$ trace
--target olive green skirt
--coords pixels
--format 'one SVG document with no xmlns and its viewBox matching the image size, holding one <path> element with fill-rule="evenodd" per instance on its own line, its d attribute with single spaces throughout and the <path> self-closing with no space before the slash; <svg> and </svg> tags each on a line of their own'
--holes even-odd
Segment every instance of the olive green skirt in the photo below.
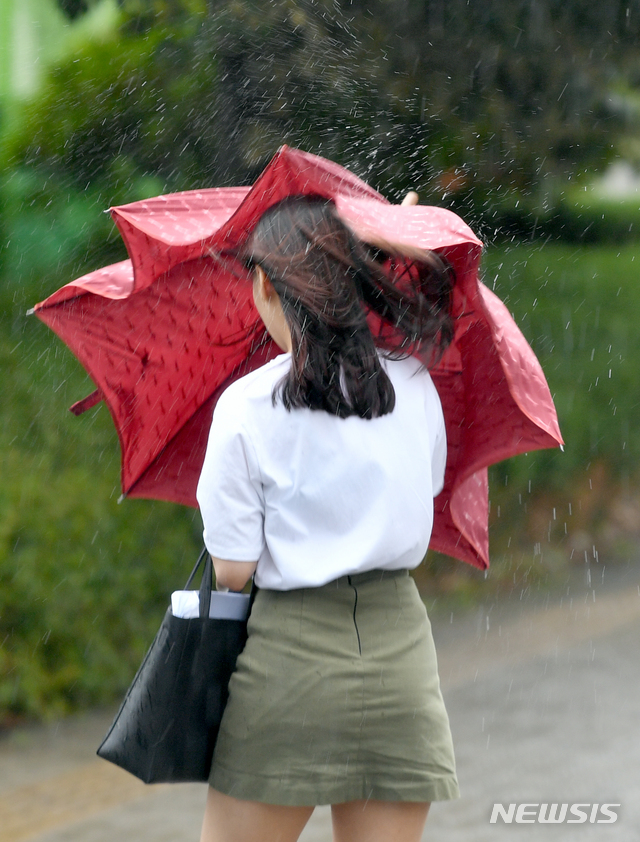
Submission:
<svg viewBox="0 0 640 842">
<path fill-rule="evenodd" d="M 282 591 L 259 590 L 250 617 L 248 642 L 230 682 L 230 693 L 214 755 L 209 783 L 217 790 L 240 799 L 283 805 L 322 805 L 361 799 L 431 802 L 459 797 L 448 718 L 440 691 L 435 650 L 426 611 L 412 578 L 405 571 L 376 571 L 341 578 L 322 587 Z"/>
</svg>

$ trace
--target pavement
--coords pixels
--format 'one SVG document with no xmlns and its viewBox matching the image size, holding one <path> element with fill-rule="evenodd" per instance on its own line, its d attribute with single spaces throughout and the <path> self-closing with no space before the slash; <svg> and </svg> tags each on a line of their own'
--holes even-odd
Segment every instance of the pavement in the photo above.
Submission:
<svg viewBox="0 0 640 842">
<path fill-rule="evenodd" d="M 434 630 L 439 657 L 441 681 L 453 731 L 462 797 L 459 801 L 433 804 L 423 838 L 432 842 L 500 842 L 504 840 L 606 842 L 640 842 L 640 695 L 639 691 L 640 567 L 631 565 L 590 581 L 572 579 L 561 593 L 535 600 L 524 594 L 467 611 L 436 615 Z M 0 842 L 193 842 L 199 838 L 206 785 L 146 785 L 94 755 L 115 711 L 94 711 L 45 726 L 17 728 L 0 738 Z M 590 823 L 591 806 L 584 823 L 554 825 L 489 823 L 494 803 L 536 804 L 543 803 L 619 804 L 616 823 Z M 317 808 L 301 838 L 302 842 L 331 842 L 330 808 Z"/>
</svg>

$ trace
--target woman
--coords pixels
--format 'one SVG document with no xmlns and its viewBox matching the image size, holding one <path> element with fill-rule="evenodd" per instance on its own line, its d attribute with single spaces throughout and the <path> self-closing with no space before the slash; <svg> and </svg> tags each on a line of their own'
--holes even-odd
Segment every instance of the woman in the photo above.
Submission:
<svg viewBox="0 0 640 842">
<path fill-rule="evenodd" d="M 283 354 L 230 386 L 217 403 L 197 495 L 219 587 L 241 590 L 253 574 L 259 588 L 250 618 L 248 643 L 237 664 L 213 760 L 201 842 L 295 842 L 317 804 L 331 804 L 335 842 L 411 842 L 420 838 L 431 801 L 458 797 L 449 724 L 440 693 L 434 648 L 426 612 L 409 572 L 426 554 L 433 521 L 433 498 L 443 487 L 447 442 L 440 401 L 427 369 L 452 340 L 450 271 L 434 254 L 422 253 L 410 264 L 364 246 L 341 222 L 330 202 L 314 197 L 291 197 L 267 211 L 250 237 L 244 257 L 254 274 L 253 295 L 260 317 Z"/>
</svg>

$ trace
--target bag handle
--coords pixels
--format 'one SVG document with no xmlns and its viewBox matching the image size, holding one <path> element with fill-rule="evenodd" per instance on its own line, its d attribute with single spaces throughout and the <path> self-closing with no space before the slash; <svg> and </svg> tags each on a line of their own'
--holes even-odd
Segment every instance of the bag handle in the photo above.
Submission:
<svg viewBox="0 0 640 842">
<path fill-rule="evenodd" d="M 212 570 L 212 562 L 210 554 L 207 553 L 199 591 L 199 614 L 200 618 L 209 618 L 211 595 L 213 587 Z"/>
<path fill-rule="evenodd" d="M 185 586 L 184 590 L 189 590 L 190 585 L 194 578 L 200 565 L 207 554 L 206 546 L 204 546 L 193 569 L 190 574 Z"/>
<path fill-rule="evenodd" d="M 203 560 L 205 561 L 199 592 L 199 614 L 200 618 L 208 618 L 213 584 L 211 556 L 207 552 L 206 546 L 204 546 L 190 575 L 185 586 L 184 590 L 188 590 Z"/>
</svg>

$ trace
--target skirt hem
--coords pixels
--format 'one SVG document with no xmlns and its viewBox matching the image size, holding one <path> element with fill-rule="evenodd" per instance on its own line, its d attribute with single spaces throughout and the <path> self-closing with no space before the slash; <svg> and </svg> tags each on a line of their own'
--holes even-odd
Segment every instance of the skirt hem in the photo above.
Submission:
<svg viewBox="0 0 640 842">
<path fill-rule="evenodd" d="M 363 776 L 357 776 L 351 781 L 300 784 L 299 780 L 261 776 L 221 769 L 219 765 L 211 774 L 209 782 L 213 789 L 237 799 L 283 806 L 318 806 L 342 803 L 355 800 L 374 800 L 394 802 L 429 802 L 454 800 L 460 797 L 456 775 L 443 777 L 436 780 L 419 782 L 413 781 L 395 781 L 393 785 L 363 781 Z"/>
</svg>

